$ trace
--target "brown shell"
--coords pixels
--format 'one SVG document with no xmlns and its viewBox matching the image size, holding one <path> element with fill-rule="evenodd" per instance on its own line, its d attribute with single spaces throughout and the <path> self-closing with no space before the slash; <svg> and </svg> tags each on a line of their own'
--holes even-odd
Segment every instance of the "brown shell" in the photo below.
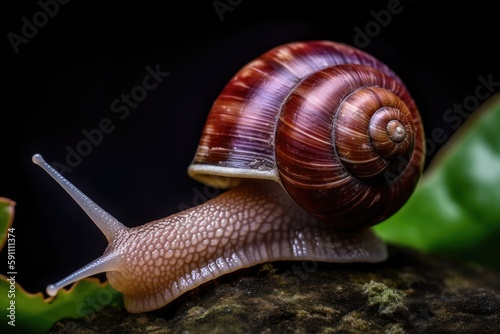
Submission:
<svg viewBox="0 0 500 334">
<path fill-rule="evenodd" d="M 273 180 L 281 183 L 294 201 L 314 216 L 342 227 L 370 226 L 390 216 L 404 204 L 413 191 L 422 171 L 424 159 L 423 128 L 416 105 L 399 78 L 385 65 L 373 57 L 353 47 L 329 41 L 311 41 L 285 44 L 270 50 L 241 69 L 225 87 L 211 109 L 196 153 L 188 172 L 193 178 L 212 186 L 232 186 L 241 178 L 257 178 Z"/>
</svg>

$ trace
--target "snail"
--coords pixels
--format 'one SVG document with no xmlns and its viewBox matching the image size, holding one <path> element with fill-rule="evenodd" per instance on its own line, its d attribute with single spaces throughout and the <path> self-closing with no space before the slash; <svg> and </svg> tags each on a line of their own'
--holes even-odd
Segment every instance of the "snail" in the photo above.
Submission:
<svg viewBox="0 0 500 334">
<path fill-rule="evenodd" d="M 102 256 L 60 281 L 47 287 L 47 293 L 53 297 L 62 287 L 94 274 L 105 272 L 110 285 L 123 294 L 126 310 L 131 313 L 141 313 L 161 308 L 187 291 L 219 276 L 261 263 L 284 260 L 305 260 L 325 262 L 362 262 L 373 263 L 387 260 L 387 247 L 370 228 L 396 213 L 412 194 L 422 173 L 424 160 L 424 136 L 422 123 L 415 103 L 399 77 L 384 64 L 369 54 L 350 46 L 332 41 L 315 40 L 288 43 L 271 49 L 242 68 L 223 89 L 211 108 L 188 174 L 196 180 L 210 186 L 228 189 L 200 205 L 138 227 L 128 228 L 97 205 L 46 162 L 39 153 L 31 159 L 52 176 L 84 210 L 106 237 L 109 244 Z"/>
</svg>

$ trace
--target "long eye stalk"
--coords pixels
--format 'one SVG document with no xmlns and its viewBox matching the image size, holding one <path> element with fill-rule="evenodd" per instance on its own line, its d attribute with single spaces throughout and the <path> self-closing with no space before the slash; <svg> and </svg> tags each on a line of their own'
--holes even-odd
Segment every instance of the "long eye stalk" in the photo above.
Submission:
<svg viewBox="0 0 500 334">
<path fill-rule="evenodd" d="M 109 243 L 120 231 L 128 229 L 115 218 L 104 210 L 99 206 L 64 177 L 56 170 L 46 162 L 40 154 L 35 154 L 32 158 L 33 162 L 38 165 L 52 177 L 75 201 L 84 211 L 102 232 L 106 237 Z"/>
</svg>

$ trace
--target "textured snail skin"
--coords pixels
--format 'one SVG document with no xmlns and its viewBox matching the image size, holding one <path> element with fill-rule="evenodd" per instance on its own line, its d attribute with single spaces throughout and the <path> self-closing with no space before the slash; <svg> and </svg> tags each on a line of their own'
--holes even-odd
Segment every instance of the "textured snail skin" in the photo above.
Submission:
<svg viewBox="0 0 500 334">
<path fill-rule="evenodd" d="M 205 203 L 162 219 L 129 229 L 119 222 L 79 190 L 46 162 L 38 153 L 32 159 L 61 185 L 75 201 L 79 204 L 105 235 L 109 243 L 102 256 L 58 282 L 47 287 L 47 293 L 52 296 L 56 295 L 59 289 L 73 282 L 104 271 L 112 287 L 123 293 L 126 310 L 132 313 L 147 312 L 164 306 L 185 292 L 219 276 L 247 267 L 266 262 L 284 260 L 303 260 L 333 262 L 378 262 L 387 259 L 386 245 L 368 229 L 355 231 L 339 230 L 314 218 L 294 203 L 279 184 L 264 180 L 250 180 L 241 182 L 232 189 Z"/>
<path fill-rule="evenodd" d="M 397 211 L 413 192 L 423 167 L 424 150 L 422 125 L 416 106 L 400 79 L 386 66 L 371 56 L 351 47 L 328 41 L 313 41 L 286 44 L 271 50 L 242 68 L 228 84 L 213 105 L 201 137 L 199 146 L 188 172 L 195 179 L 212 186 L 232 188 L 201 205 L 168 217 L 133 228 L 127 228 L 97 205 L 36 154 L 32 160 L 49 173 L 78 203 L 106 236 L 109 244 L 102 256 L 64 279 L 47 287 L 48 295 L 55 295 L 59 289 L 82 278 L 105 271 L 111 286 L 123 293 L 127 310 L 134 313 L 150 311 L 162 307 L 185 292 L 219 276 L 260 263 L 283 260 L 303 260 L 333 262 L 379 262 L 387 258 L 386 246 L 367 227 L 379 222 Z"/>
<path fill-rule="evenodd" d="M 123 293 L 127 310 L 134 313 L 153 310 L 165 305 L 183 293 L 219 276 L 261 263 L 282 260 L 306 260 L 328 262 L 379 262 L 386 258 L 386 248 L 368 229 L 358 232 L 338 231 L 310 216 L 291 201 L 279 185 L 269 181 L 246 182 L 202 205 L 170 217 L 130 229 L 116 237 L 109 245 L 104 255 L 114 252 L 120 254 L 115 260 L 116 269 L 108 272 L 107 277 L 112 287 Z"/>
</svg>

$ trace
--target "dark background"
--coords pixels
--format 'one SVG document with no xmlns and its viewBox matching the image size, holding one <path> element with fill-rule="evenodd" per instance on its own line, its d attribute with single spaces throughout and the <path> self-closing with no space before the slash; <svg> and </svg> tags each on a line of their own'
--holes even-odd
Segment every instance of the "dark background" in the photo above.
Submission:
<svg viewBox="0 0 500 334">
<path fill-rule="evenodd" d="M 64 175 L 95 201 L 127 226 L 134 226 L 175 213 L 181 205 L 191 206 L 197 192 L 208 190 L 187 176 L 186 169 L 194 154 L 204 122 L 211 105 L 225 84 L 238 69 L 270 48 L 292 41 L 319 39 L 338 41 L 362 48 L 390 66 L 407 85 L 421 111 L 427 136 L 435 129 L 442 129 L 448 137 L 453 131 L 451 124 L 443 121 L 444 111 L 475 93 L 479 75 L 500 81 L 500 73 L 497 60 L 498 28 L 496 10 L 481 1 L 475 1 L 466 6 L 455 4 L 451 7 L 413 1 L 400 1 L 401 11 L 382 24 L 376 22 L 375 16 L 395 1 L 332 2 L 331 8 L 319 1 L 287 2 L 246 1 L 230 1 L 232 10 L 224 12 L 222 21 L 211 1 L 189 2 L 181 6 L 180 1 L 107 5 L 75 1 L 59 6 L 59 10 L 16 54 L 7 36 L 11 32 L 20 35 L 24 16 L 33 23 L 33 15 L 42 9 L 36 1 L 20 1 L 3 5 L 3 78 L 2 134 L 3 150 L 1 168 L 0 195 L 17 201 L 14 223 L 16 238 L 17 281 L 30 292 L 39 291 L 101 255 L 106 247 L 106 240 L 84 213 L 60 187 L 30 160 L 35 152 L 42 153 L 48 162 L 65 162 L 68 145 L 73 148 L 85 138 L 81 131 L 97 128 L 102 118 L 109 117 L 116 126 L 73 171 Z M 147 65 L 154 68 L 157 64 L 170 75 L 122 121 L 111 110 L 111 102 L 143 82 Z M 372 36 L 369 42 L 360 43 L 356 30 L 366 31 L 368 27 Z M 0 262 L 0 273 L 7 272 L 6 255 L 3 251 Z M 426 167 L 442 143 L 428 150 Z"/>
</svg>

